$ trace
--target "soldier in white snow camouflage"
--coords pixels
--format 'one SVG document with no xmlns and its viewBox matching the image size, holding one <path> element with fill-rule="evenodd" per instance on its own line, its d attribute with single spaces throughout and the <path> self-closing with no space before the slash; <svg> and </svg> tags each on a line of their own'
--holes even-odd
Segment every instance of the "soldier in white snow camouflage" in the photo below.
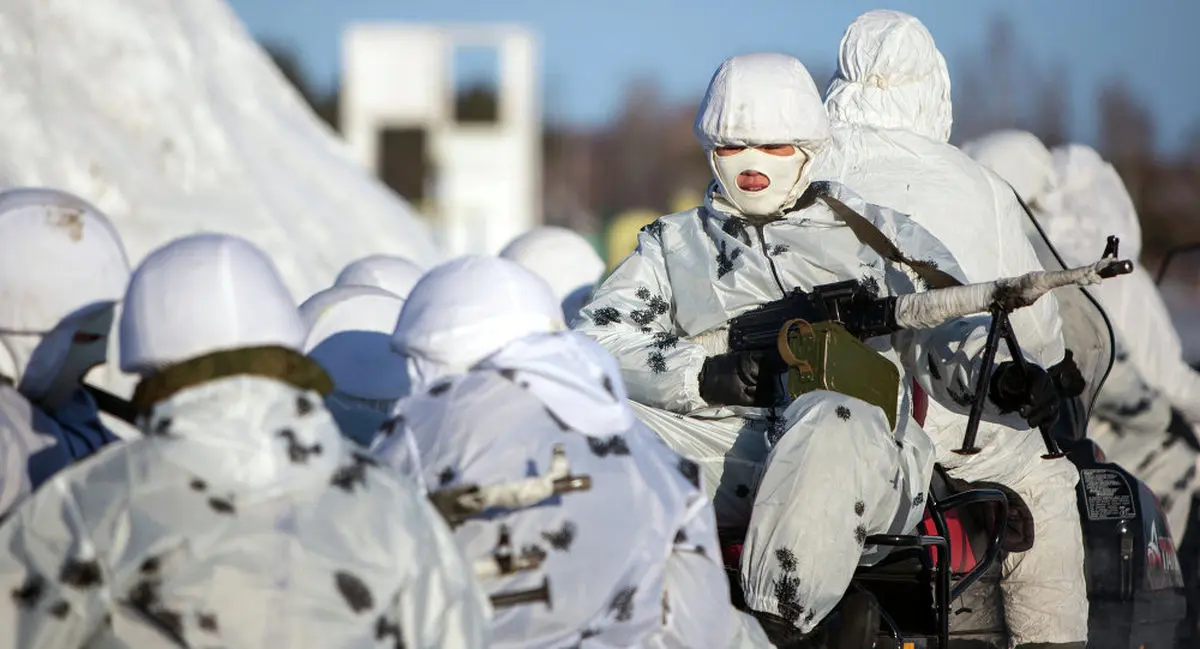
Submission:
<svg viewBox="0 0 1200 649">
<path fill-rule="evenodd" d="M 911 418 L 910 380 L 915 376 L 930 395 L 964 410 L 968 407 L 989 320 L 982 317 L 955 320 L 937 328 L 870 339 L 867 343 L 901 370 L 894 428 L 882 408 L 835 392 L 813 391 L 789 403 L 768 356 L 728 351 L 725 328 L 731 318 L 800 289 L 853 279 L 878 297 L 912 292 L 925 288 L 909 264 L 893 263 L 862 242 L 830 206 L 839 202 L 860 215 L 895 244 L 908 260 L 962 281 L 958 264 L 939 241 L 906 216 L 865 202 L 837 183 L 809 183 L 812 164 L 830 137 L 825 110 L 811 77 L 797 59 L 779 54 L 753 54 L 731 58 L 715 73 L 696 120 L 696 132 L 708 155 L 715 179 L 702 207 L 658 219 L 639 235 L 639 248 L 601 285 L 576 326 L 616 355 L 639 415 L 677 451 L 696 460 L 714 497 L 719 525 L 749 527 L 741 563 L 741 584 L 747 603 L 781 640 L 811 632 L 840 600 L 858 564 L 882 556 L 864 543 L 870 534 L 909 532 L 920 519 L 933 461 L 933 443 Z M 1022 408 L 1036 421 L 1053 416 L 1057 399 L 1048 376 L 1039 369 L 1015 391 L 988 401 L 989 417 Z M 996 376 L 1010 374 L 1003 363 Z"/>
</svg>

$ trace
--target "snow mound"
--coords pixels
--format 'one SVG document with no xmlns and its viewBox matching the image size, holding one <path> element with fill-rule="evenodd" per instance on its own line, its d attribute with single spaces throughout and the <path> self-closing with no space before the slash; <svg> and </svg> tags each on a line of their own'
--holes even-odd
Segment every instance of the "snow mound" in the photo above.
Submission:
<svg viewBox="0 0 1200 649">
<path fill-rule="evenodd" d="M 349 158 L 336 136 L 314 115 L 222 0 L 7 0 L 0 12 L 0 187 L 47 186 L 68 190 L 92 201 L 115 221 L 133 264 L 172 238 L 201 231 L 226 232 L 250 239 L 273 257 L 297 302 L 332 284 L 340 268 L 359 257 L 379 253 L 401 255 L 428 266 L 442 257 L 416 211 Z"/>
<path fill-rule="evenodd" d="M 341 142 L 313 113 L 258 46 L 223 0 L 4 0 L 0 8 L 0 187 L 47 186 L 71 191 L 91 201 L 114 220 L 133 264 L 172 238 L 203 231 L 225 232 L 249 239 L 271 255 L 297 302 L 332 284 L 339 271 L 351 261 L 373 254 L 401 255 L 428 267 L 443 258 L 413 209 L 348 157 Z M 137 381 L 110 363 L 89 373 L 89 382 L 128 397 Z M 118 434 L 129 438 L 133 429 L 105 417 Z M 117 359 L 115 334 L 110 341 L 110 359 Z"/>
</svg>

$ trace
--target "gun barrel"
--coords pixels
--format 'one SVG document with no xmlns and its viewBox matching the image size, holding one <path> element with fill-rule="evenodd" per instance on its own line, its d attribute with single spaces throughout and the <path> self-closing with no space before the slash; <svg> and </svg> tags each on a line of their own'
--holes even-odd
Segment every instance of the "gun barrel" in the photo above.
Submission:
<svg viewBox="0 0 1200 649">
<path fill-rule="evenodd" d="M 544 579 L 542 586 L 534 589 L 524 590 L 498 594 L 490 597 L 493 608 L 501 608 L 540 602 L 545 602 L 549 609 L 551 606 L 551 602 L 548 579 Z"/>
<path fill-rule="evenodd" d="M 532 506 L 553 496 L 590 489 L 592 484 L 590 475 L 572 475 L 562 445 L 556 445 L 553 450 L 551 471 L 547 474 L 510 482 L 490 485 L 468 484 L 432 492 L 427 496 L 452 528 L 488 509 L 499 508 L 514 510 Z"/>
<path fill-rule="evenodd" d="M 1104 279 L 1109 279 L 1120 275 L 1132 273 L 1134 267 L 1132 261 L 1128 260 L 1124 260 L 1115 262 L 1104 268 L 1098 271 L 1099 276 Z"/>
<path fill-rule="evenodd" d="M 932 290 L 922 293 L 899 296 L 896 306 L 896 321 L 899 326 L 910 329 L 923 329 L 932 328 L 952 319 L 988 312 L 994 304 L 1009 312 L 1030 305 L 1054 289 L 1072 286 L 1085 286 L 1095 284 L 1105 279 L 1132 272 L 1133 264 L 1127 260 L 1106 259 L 1087 266 L 1057 271 L 1036 271 L 1012 278 L 1003 278 L 995 281 Z"/>
</svg>

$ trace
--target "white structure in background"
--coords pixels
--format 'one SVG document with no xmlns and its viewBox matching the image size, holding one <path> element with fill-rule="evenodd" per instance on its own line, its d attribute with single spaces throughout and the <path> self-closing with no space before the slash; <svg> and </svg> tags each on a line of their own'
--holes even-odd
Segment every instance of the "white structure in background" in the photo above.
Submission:
<svg viewBox="0 0 1200 649">
<path fill-rule="evenodd" d="M 449 254 L 496 253 L 512 238 L 541 223 L 541 130 L 536 39 L 528 30 L 514 26 L 377 25 L 352 26 L 344 33 L 341 107 L 341 130 L 358 161 L 378 173 L 382 165 L 379 142 L 388 130 L 406 130 L 419 133 L 430 168 L 424 182 L 426 201 L 412 200 L 427 215 L 443 249 Z M 458 123 L 455 113 L 456 99 L 454 56 L 457 48 L 495 47 L 498 57 L 498 113 L 496 123 Z"/>
</svg>

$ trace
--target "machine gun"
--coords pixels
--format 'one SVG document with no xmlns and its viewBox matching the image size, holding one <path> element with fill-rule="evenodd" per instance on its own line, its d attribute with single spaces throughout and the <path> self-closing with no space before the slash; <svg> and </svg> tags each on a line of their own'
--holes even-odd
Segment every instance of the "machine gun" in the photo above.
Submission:
<svg viewBox="0 0 1200 649">
<path fill-rule="evenodd" d="M 1089 285 L 1105 279 L 1132 272 L 1132 262 L 1116 260 L 1119 242 L 1116 236 L 1110 236 L 1101 261 L 1087 266 L 1059 271 L 1035 271 L 1017 277 L 953 287 L 933 289 L 926 292 L 879 298 L 858 280 L 849 280 L 814 287 L 810 293 L 796 288 L 787 296 L 735 317 L 729 322 L 728 343 L 730 351 L 763 351 L 776 349 L 781 328 L 789 321 L 800 320 L 810 323 L 834 322 L 860 340 L 896 333 L 905 329 L 932 328 L 954 318 L 990 312 L 993 305 L 998 304 L 1007 312 L 1031 305 L 1043 295 L 1057 288 Z"/>
<path fill-rule="evenodd" d="M 1110 235 L 1100 261 L 1081 267 L 1058 271 L 1038 271 L 996 281 L 932 289 L 924 292 L 879 298 L 856 279 L 814 287 L 810 293 L 797 288 L 783 298 L 733 318 L 729 323 L 728 344 L 729 350 L 775 353 L 788 367 L 788 388 L 792 397 L 817 389 L 832 390 L 862 399 L 883 409 L 894 427 L 896 420 L 895 406 L 899 376 L 893 365 L 861 341 L 909 329 L 930 329 L 957 318 L 986 313 L 993 317 L 983 355 L 983 370 L 978 381 L 960 454 L 979 453 L 975 441 L 1000 340 L 1004 340 L 1015 363 L 1023 370 L 1028 367 L 1007 317 L 1011 312 L 1030 305 L 1054 289 L 1072 286 L 1086 286 L 1133 271 L 1132 261 L 1118 259 L 1119 239 Z M 1063 456 L 1047 425 L 1042 431 L 1049 459 Z"/>
</svg>

